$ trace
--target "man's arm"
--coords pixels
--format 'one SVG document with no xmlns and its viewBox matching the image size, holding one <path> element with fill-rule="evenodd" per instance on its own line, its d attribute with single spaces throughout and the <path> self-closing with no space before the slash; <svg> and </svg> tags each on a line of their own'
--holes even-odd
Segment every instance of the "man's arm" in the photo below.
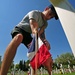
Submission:
<svg viewBox="0 0 75 75">
<path fill-rule="evenodd" d="M 37 33 L 38 33 L 38 37 L 39 35 L 41 39 L 45 44 L 48 49 L 49 51 L 50 49 L 50 45 L 48 41 L 46 40 L 44 31 L 45 29 L 44 25 L 42 28 L 38 29 L 38 24 L 34 19 L 30 19 L 30 26 L 32 31 L 32 35 L 33 35 Z"/>
<path fill-rule="evenodd" d="M 33 35 L 37 33 L 38 31 L 38 24 L 34 19 L 30 19 L 30 25 L 32 32 Z"/>
<path fill-rule="evenodd" d="M 40 27 L 39 34 L 41 35 L 39 35 L 42 41 L 43 41 L 49 51 L 51 48 L 49 43 L 46 39 L 45 34 L 45 29 L 44 25 L 41 29 Z"/>
</svg>

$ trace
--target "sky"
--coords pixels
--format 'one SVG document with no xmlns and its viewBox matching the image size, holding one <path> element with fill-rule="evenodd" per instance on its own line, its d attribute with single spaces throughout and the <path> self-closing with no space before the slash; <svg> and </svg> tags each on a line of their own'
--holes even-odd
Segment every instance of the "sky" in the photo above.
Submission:
<svg viewBox="0 0 75 75">
<path fill-rule="evenodd" d="M 6 49 L 8 45 L 12 39 L 11 34 L 10 34 L 12 30 L 15 26 L 16 25 L 17 25 L 28 12 L 32 10 L 38 10 L 42 11 L 44 10 L 46 6 L 50 5 L 50 4 L 49 0 L 0 0 L 0 55 L 2 56 L 2 60 Z M 48 21 L 48 26 L 46 30 L 46 37 L 49 42 L 51 46 L 51 48 L 50 52 L 52 55 L 53 59 L 57 58 L 57 55 L 61 55 L 61 54 L 69 52 L 72 53 L 72 51 L 69 44 L 65 34 L 61 25 L 60 20 L 55 20 L 54 18 Z M 14 59 L 14 63 L 19 63 L 20 60 L 26 60 L 24 61 L 28 60 L 27 55 L 27 53 L 28 49 L 22 44 L 21 43 L 17 50 L 17 52 Z M 74 8 L 75 8 L 75 0 L 68 0 Z"/>
</svg>

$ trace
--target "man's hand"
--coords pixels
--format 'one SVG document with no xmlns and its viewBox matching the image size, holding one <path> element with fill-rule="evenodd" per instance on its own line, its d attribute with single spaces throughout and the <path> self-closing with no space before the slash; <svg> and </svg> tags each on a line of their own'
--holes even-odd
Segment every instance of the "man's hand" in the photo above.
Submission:
<svg viewBox="0 0 75 75">
<path fill-rule="evenodd" d="M 49 51 L 51 48 L 49 43 L 45 38 L 44 43 Z"/>
</svg>

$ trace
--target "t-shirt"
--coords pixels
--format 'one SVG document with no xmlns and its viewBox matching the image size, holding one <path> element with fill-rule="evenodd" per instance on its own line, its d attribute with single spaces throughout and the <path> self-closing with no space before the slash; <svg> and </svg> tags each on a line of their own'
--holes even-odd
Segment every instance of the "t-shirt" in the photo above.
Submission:
<svg viewBox="0 0 75 75">
<path fill-rule="evenodd" d="M 44 24 L 46 29 L 47 25 L 47 21 L 42 18 L 41 12 L 37 10 L 32 10 L 34 11 L 30 11 L 22 20 L 17 26 L 18 27 L 19 27 L 25 31 L 31 33 L 32 33 L 29 22 L 30 19 L 32 19 L 36 20 L 37 24 L 38 22 L 38 27 L 41 28 Z"/>
</svg>

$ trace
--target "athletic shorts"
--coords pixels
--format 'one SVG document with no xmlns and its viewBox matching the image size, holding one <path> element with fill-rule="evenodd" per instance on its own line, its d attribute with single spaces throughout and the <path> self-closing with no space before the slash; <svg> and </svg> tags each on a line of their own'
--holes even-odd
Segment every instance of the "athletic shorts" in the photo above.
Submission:
<svg viewBox="0 0 75 75">
<path fill-rule="evenodd" d="M 32 38 L 31 34 L 18 27 L 15 27 L 12 31 L 11 33 L 12 37 L 12 38 L 16 35 L 20 33 L 24 36 L 23 37 L 22 43 L 28 48 L 28 46 L 27 45 L 31 43 L 32 39 Z"/>
</svg>

